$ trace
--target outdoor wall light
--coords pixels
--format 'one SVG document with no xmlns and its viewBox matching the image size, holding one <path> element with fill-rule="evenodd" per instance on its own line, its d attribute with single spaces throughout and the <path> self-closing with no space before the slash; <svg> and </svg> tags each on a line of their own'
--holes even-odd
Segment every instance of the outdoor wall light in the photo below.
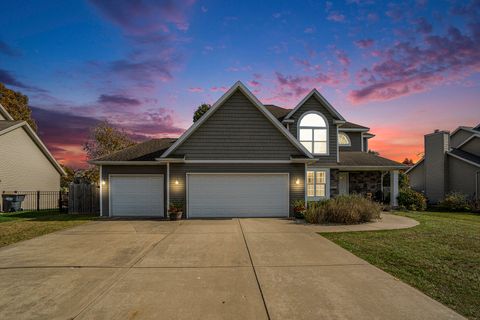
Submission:
<svg viewBox="0 0 480 320">
<path fill-rule="evenodd" d="M 178 180 L 175 180 L 175 185 L 178 185 L 179 184 Z"/>
<path fill-rule="evenodd" d="M 300 183 L 300 179 L 296 179 L 295 184 L 299 185 Z"/>
<path fill-rule="evenodd" d="M 102 185 L 104 185 L 106 184 L 105 180 L 102 180 L 101 184 L 102 182 Z"/>
</svg>

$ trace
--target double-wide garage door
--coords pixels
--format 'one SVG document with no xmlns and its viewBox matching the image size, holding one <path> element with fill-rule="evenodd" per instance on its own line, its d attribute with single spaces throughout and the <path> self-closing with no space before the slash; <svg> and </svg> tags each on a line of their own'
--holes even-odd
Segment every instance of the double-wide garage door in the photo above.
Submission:
<svg viewBox="0 0 480 320">
<path fill-rule="evenodd" d="M 189 218 L 204 217 L 271 217 L 288 216 L 289 206 L 289 178 L 287 173 L 261 174 L 207 174 L 189 173 L 187 176 L 187 212 Z"/>
<path fill-rule="evenodd" d="M 110 207 L 112 216 L 151 216 L 164 217 L 164 176 L 160 174 L 153 175 L 135 175 L 129 174 L 127 175 L 110 175 Z"/>
</svg>

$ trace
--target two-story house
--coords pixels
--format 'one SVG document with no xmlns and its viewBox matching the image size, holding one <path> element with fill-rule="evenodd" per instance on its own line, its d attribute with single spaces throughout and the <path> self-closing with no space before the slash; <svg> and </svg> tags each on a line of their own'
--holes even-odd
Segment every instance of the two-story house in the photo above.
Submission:
<svg viewBox="0 0 480 320">
<path fill-rule="evenodd" d="M 398 170 L 406 168 L 403 164 L 368 153 L 368 141 L 373 137 L 368 128 L 348 122 L 317 90 L 312 90 L 294 109 L 286 109 L 270 105 L 263 105 L 241 82 L 237 82 L 205 114 L 177 139 L 153 139 L 90 162 L 100 166 L 101 178 L 101 216 L 166 216 L 168 204 L 174 201 L 184 203 L 186 218 L 208 217 L 285 217 L 292 214 L 291 201 L 300 199 L 315 201 L 353 192 L 374 195 L 382 190 L 384 177 L 390 172 L 391 205 L 395 206 L 398 192 Z"/>
<path fill-rule="evenodd" d="M 459 192 L 465 194 L 470 200 L 475 199 L 479 200 L 480 180 L 480 124 L 475 127 L 460 126 L 452 132 L 441 130 L 425 135 L 424 140 L 424 157 L 406 172 L 409 177 L 411 187 L 415 190 L 424 193 L 430 203 L 437 203 L 444 199 L 445 195 L 451 192 Z"/>
</svg>

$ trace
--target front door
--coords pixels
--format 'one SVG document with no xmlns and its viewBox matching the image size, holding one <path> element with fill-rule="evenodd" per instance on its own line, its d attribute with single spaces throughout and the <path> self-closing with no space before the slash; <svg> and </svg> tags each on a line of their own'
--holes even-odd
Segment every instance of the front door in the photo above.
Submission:
<svg viewBox="0 0 480 320">
<path fill-rule="evenodd" d="M 340 172 L 339 175 L 339 194 L 341 195 L 345 195 L 349 194 L 349 176 L 348 172 Z"/>
</svg>

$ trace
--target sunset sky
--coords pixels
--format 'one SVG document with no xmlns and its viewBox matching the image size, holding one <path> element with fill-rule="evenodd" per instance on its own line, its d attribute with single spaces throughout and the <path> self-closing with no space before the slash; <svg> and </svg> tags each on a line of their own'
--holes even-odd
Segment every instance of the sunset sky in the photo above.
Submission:
<svg viewBox="0 0 480 320">
<path fill-rule="evenodd" d="M 238 80 L 243 81 L 262 102 L 292 108 L 315 86 L 347 120 L 370 127 L 376 137 L 370 140 L 370 148 L 384 156 L 400 161 L 407 157 L 417 160 L 423 146 L 423 135 L 437 129 L 453 130 L 460 125 L 474 126 L 480 122 L 480 1 L 435 1 L 381 2 L 365 0 L 327 1 L 145 1 L 138 0 L 84 1 L 16 1 L 0 1 L 0 81 L 10 88 L 28 95 L 41 136 L 52 152 L 62 163 L 76 167 L 86 166 L 82 148 L 90 128 L 103 118 L 124 129 L 139 141 L 153 137 L 176 137 L 191 125 L 193 111 L 201 102 L 213 103 L 224 91 Z"/>
</svg>

